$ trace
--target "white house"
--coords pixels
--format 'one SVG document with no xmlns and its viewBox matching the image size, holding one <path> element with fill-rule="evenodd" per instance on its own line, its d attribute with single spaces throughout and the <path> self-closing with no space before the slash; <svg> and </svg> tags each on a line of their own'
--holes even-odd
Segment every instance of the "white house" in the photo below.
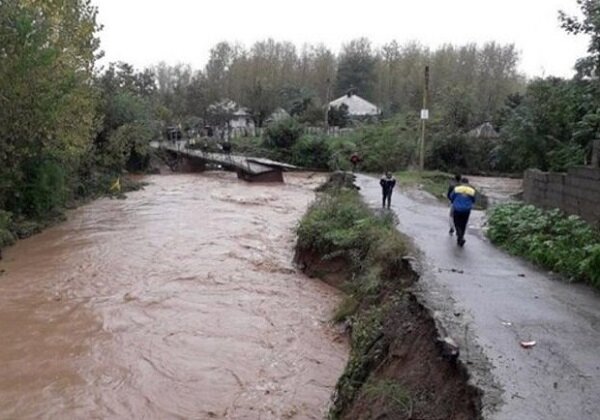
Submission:
<svg viewBox="0 0 600 420">
<path fill-rule="evenodd" d="M 247 108 L 241 107 L 235 102 L 228 99 L 226 99 L 211 105 L 207 108 L 208 114 L 213 116 L 213 120 L 218 120 L 227 119 L 227 125 L 232 129 L 254 129 L 254 123 Z"/>
<path fill-rule="evenodd" d="M 490 122 L 486 122 L 468 132 L 468 137 L 487 139 L 496 139 L 500 137 L 500 134 L 498 133 Z"/>
<path fill-rule="evenodd" d="M 280 107 L 274 110 L 271 114 L 265 121 L 267 124 L 280 121 L 291 117 L 289 113 L 284 109 Z"/>
<path fill-rule="evenodd" d="M 348 113 L 350 117 L 367 117 L 380 115 L 381 111 L 377 106 L 350 91 L 342 97 L 336 99 L 329 103 L 329 107 L 339 108 L 343 104 L 348 107 Z"/>
</svg>

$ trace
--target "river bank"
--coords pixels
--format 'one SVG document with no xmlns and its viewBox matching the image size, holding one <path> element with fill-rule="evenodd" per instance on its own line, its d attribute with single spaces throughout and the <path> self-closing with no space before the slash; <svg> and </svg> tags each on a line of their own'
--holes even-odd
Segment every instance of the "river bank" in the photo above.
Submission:
<svg viewBox="0 0 600 420">
<path fill-rule="evenodd" d="M 345 292 L 347 296 L 336 312 L 336 319 L 345 322 L 351 338 L 350 359 L 343 374 L 338 381 L 329 417 L 333 419 L 347 419 L 368 418 L 410 419 L 414 418 L 470 420 L 480 418 L 481 396 L 479 389 L 469 384 L 469 376 L 465 367 L 459 359 L 458 348 L 452 339 L 447 336 L 430 311 L 422 305 L 411 289 L 419 277 L 412 267 L 411 248 L 408 240 L 395 229 L 396 220 L 391 212 L 373 213 L 362 201 L 351 184 L 350 178 L 344 175 L 344 179 L 337 179 L 308 211 L 299 225 L 295 259 L 306 273 L 329 282 Z M 349 188 L 339 188 L 345 182 Z"/>
<path fill-rule="evenodd" d="M 0 352 L 3 374 L 0 380 L 0 418 L 114 417 L 129 418 L 205 418 L 322 419 L 327 410 L 330 396 L 347 359 L 347 340 L 330 324 L 331 313 L 341 298 L 340 292 L 322 283 L 309 280 L 293 267 L 294 226 L 314 197 L 313 189 L 321 179 L 303 174 L 286 174 L 286 184 L 271 185 L 249 184 L 237 180 L 234 173 L 208 172 L 201 175 L 146 176 L 148 187 L 129 194 L 127 201 L 102 198 L 70 212 L 69 220 L 8 248 L 0 267 L 5 272 L 0 278 L 0 326 L 5 337 Z"/>
<path fill-rule="evenodd" d="M 91 189 L 95 192 L 83 192 L 67 202 L 63 208 L 56 208 L 51 211 L 47 212 L 41 217 L 29 217 L 22 215 L 16 217 L 10 212 L 0 209 L 0 259 L 2 259 L 2 249 L 15 244 L 19 240 L 25 239 L 37 234 L 50 227 L 67 220 L 66 211 L 72 210 L 89 203 L 101 197 L 106 197 L 122 199 L 126 198 L 125 194 L 133 191 L 137 191 L 144 187 L 145 183 L 141 180 L 143 175 L 127 175 L 127 176 L 115 178 L 113 185 L 110 189 L 96 186 Z"/>
</svg>

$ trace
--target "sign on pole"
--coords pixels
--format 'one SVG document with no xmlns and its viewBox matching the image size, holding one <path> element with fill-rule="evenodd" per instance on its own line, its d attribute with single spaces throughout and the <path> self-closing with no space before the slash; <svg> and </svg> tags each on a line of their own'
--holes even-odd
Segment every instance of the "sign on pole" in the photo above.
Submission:
<svg viewBox="0 0 600 420">
<path fill-rule="evenodd" d="M 421 119 L 424 120 L 428 120 L 429 118 L 429 110 L 427 109 L 422 109 L 421 112 Z"/>
</svg>

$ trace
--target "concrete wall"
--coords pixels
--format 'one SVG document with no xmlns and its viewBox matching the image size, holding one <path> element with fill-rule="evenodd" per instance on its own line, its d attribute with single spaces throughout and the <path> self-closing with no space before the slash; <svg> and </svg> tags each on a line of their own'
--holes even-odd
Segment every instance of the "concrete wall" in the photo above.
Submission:
<svg viewBox="0 0 600 420">
<path fill-rule="evenodd" d="M 523 183 L 524 193 L 524 201 L 545 208 L 558 208 L 569 214 L 578 215 L 592 224 L 600 223 L 600 168 L 588 167 L 570 168 L 567 173 L 556 173 L 542 172 L 538 170 L 530 170 L 526 171 Z"/>
</svg>

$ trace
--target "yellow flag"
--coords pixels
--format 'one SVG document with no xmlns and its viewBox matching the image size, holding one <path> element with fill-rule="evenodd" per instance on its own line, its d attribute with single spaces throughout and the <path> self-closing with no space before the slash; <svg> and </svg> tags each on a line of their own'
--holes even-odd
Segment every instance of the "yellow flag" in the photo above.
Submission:
<svg viewBox="0 0 600 420">
<path fill-rule="evenodd" d="M 110 188 L 110 191 L 116 191 L 120 192 L 121 190 L 120 181 L 120 177 L 117 177 L 117 178 Z"/>
</svg>

